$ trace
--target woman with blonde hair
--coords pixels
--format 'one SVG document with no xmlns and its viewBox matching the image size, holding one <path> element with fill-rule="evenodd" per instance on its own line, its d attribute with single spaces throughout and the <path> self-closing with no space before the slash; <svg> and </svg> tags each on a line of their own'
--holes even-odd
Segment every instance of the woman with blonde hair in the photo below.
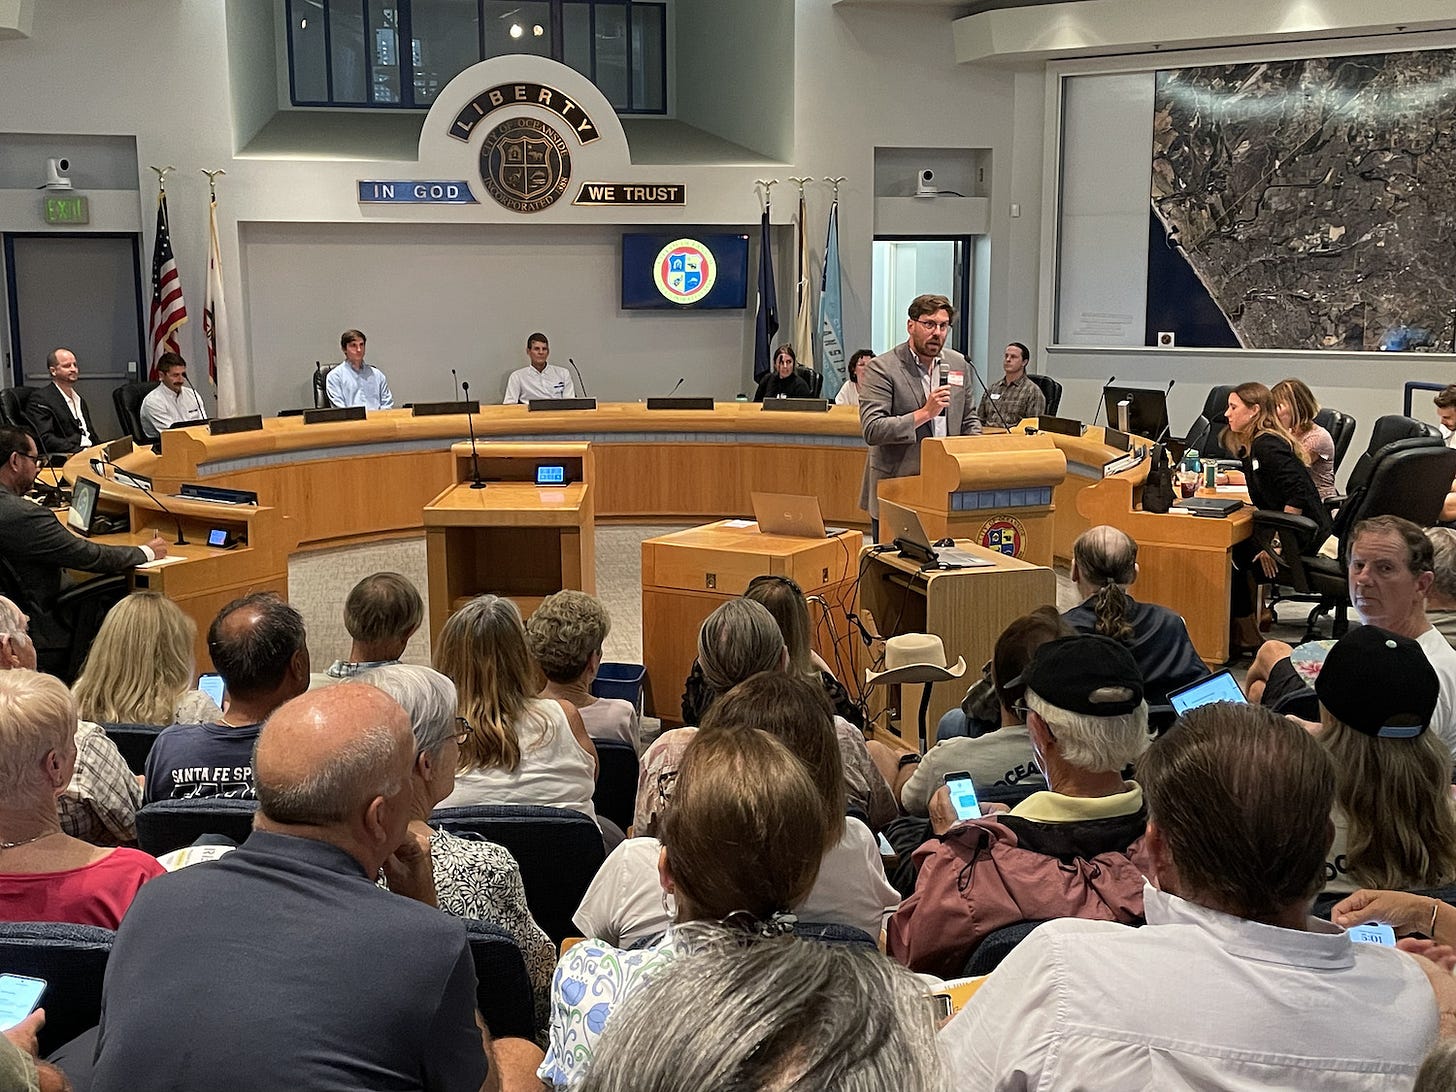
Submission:
<svg viewBox="0 0 1456 1092">
<path fill-rule="evenodd" d="M 1431 725 L 1439 695 L 1440 681 L 1419 643 L 1367 624 L 1352 630 L 1329 651 L 1315 684 L 1321 715 L 1320 740 L 1332 757 L 1336 772 L 1334 839 L 1327 856 L 1325 892 L 1347 893 L 1361 887 L 1403 890 L 1434 888 L 1456 882 L 1456 815 L 1450 794 L 1452 755 Z"/>
<path fill-rule="evenodd" d="M 1335 445 L 1330 433 L 1314 420 L 1321 408 L 1311 389 L 1299 378 L 1289 378 L 1279 382 L 1272 389 L 1278 419 L 1289 431 L 1304 450 L 1311 475 L 1321 498 L 1326 499 L 1336 494 L 1334 475 Z"/>
<path fill-rule="evenodd" d="M 1314 552 L 1329 535 L 1333 526 L 1308 469 L 1306 450 L 1279 419 L 1273 393 L 1261 383 L 1251 382 L 1238 385 L 1228 396 L 1226 414 L 1229 424 L 1222 437 L 1223 447 L 1241 457 L 1244 471 L 1219 475 L 1219 481 L 1247 485 L 1252 503 L 1257 508 L 1304 516 L 1315 524 L 1312 541 L 1299 544 L 1285 543 L 1283 547 Z M 1232 581 L 1231 610 L 1232 633 L 1231 652 L 1236 656 L 1256 651 L 1262 640 L 1254 614 L 1255 584 L 1275 579 L 1278 569 L 1275 553 L 1251 537 L 1233 548 L 1234 563 L 1243 573 Z"/>
<path fill-rule="evenodd" d="M 541 689 L 539 672 L 529 653 L 522 617 L 513 601 L 494 595 L 481 595 L 470 601 L 447 620 L 434 653 L 434 667 L 454 682 L 458 692 L 458 713 L 467 723 L 467 733 L 461 747 L 454 790 L 439 805 L 445 807 L 491 804 L 521 804 L 558 807 L 578 811 L 597 819 L 592 802 L 598 758 L 578 711 L 567 702 L 537 697 Z"/>
<path fill-rule="evenodd" d="M 129 594 L 109 610 L 98 631 L 73 690 L 81 719 L 104 724 L 135 724 L 164 726 L 176 723 L 207 723 L 217 721 L 223 713 L 209 697 L 194 688 L 196 624 L 171 600 L 157 592 L 141 591 Z"/>
</svg>

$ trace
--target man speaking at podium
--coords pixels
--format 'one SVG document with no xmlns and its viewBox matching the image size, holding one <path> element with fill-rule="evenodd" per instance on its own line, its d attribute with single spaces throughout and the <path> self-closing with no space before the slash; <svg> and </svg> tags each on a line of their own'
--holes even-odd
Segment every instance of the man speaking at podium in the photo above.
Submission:
<svg viewBox="0 0 1456 1092">
<path fill-rule="evenodd" d="M 871 515 L 872 537 L 878 541 L 879 503 L 876 489 L 880 480 L 918 474 L 920 467 L 920 440 L 927 438 L 981 433 L 981 424 L 969 395 L 971 365 L 963 355 L 945 346 L 955 309 L 944 295 L 918 295 L 908 306 L 907 341 L 861 366 L 860 413 L 862 434 L 869 448 L 859 504 Z"/>
</svg>

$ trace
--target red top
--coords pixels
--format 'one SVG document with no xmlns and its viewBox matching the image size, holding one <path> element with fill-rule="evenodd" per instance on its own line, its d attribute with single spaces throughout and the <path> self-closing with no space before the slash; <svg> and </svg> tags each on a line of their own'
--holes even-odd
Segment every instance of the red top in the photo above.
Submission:
<svg viewBox="0 0 1456 1092">
<path fill-rule="evenodd" d="M 94 863 L 74 869 L 40 873 L 0 873 L 0 921 L 33 921 L 64 922 L 116 929 L 140 886 L 166 871 L 156 859 L 140 850 L 120 847 Z"/>
</svg>

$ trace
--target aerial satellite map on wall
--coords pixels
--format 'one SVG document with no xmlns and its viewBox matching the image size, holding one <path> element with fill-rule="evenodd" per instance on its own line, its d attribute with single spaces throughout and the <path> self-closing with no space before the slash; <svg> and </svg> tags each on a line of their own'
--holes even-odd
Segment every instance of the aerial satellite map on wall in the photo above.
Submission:
<svg viewBox="0 0 1456 1092">
<path fill-rule="evenodd" d="M 1184 311 L 1221 311 L 1227 331 L 1179 332 L 1178 344 L 1231 344 L 1249 348 L 1364 350 L 1452 347 L 1456 302 L 1456 51 L 1423 51 L 1164 70 L 1157 73 L 1151 188 L 1154 233 L 1148 287 L 1149 328 L 1168 329 Z"/>
</svg>

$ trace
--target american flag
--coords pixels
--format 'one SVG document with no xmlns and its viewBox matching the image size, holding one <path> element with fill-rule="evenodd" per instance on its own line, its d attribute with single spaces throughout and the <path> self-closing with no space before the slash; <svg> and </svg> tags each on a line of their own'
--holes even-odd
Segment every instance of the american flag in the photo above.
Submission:
<svg viewBox="0 0 1456 1092">
<path fill-rule="evenodd" d="M 164 351 L 180 352 L 176 337 L 176 330 L 188 321 L 187 313 L 168 227 L 168 218 L 165 190 L 159 194 L 152 273 L 152 295 L 149 319 L 150 379 L 158 379 L 157 362 Z"/>
</svg>

